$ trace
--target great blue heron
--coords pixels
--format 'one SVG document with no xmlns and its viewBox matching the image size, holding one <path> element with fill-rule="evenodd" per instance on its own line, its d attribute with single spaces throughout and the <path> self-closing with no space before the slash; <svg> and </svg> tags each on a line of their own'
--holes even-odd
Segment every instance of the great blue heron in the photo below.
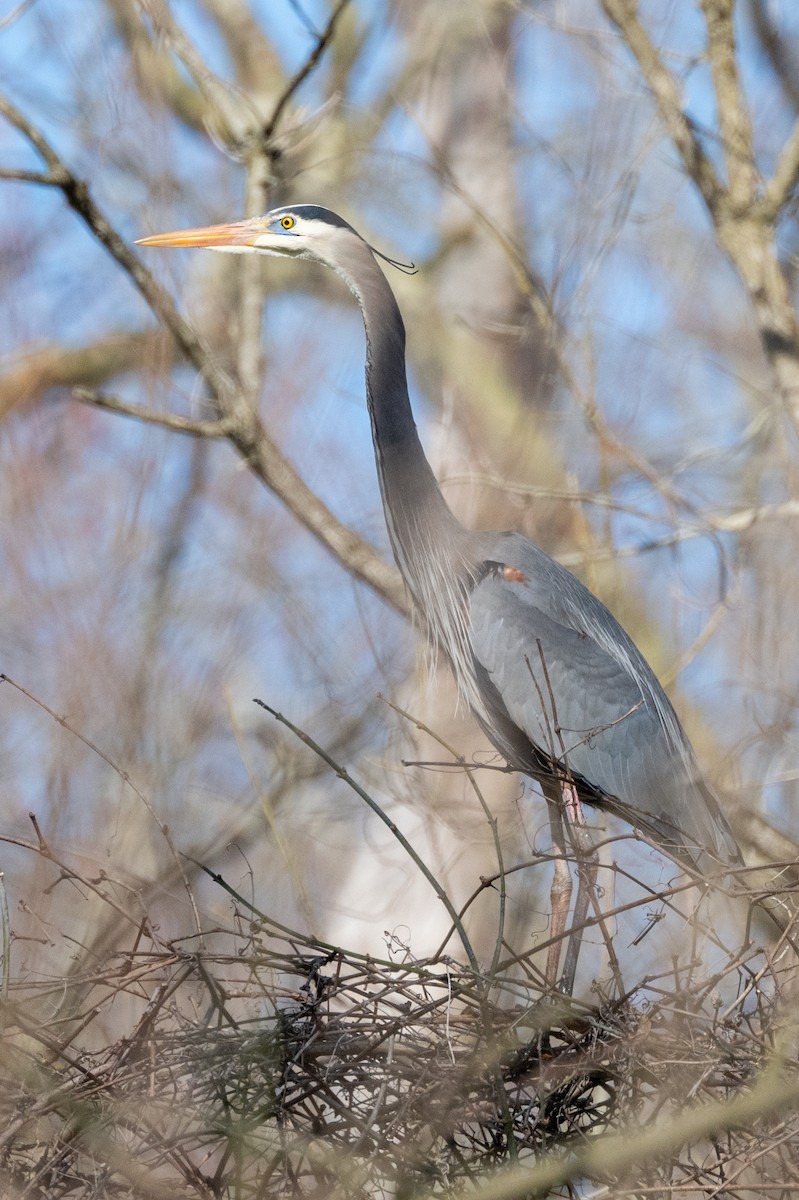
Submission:
<svg viewBox="0 0 799 1200">
<path fill-rule="evenodd" d="M 716 798 L 702 780 L 690 743 L 663 689 L 635 644 L 607 608 L 571 573 L 519 533 L 466 530 L 449 510 L 423 451 L 412 414 L 406 380 L 404 325 L 396 300 L 369 244 L 340 216 L 316 204 L 280 207 L 259 218 L 143 238 L 140 245 L 186 247 L 312 259 L 334 269 L 345 281 L 361 306 L 366 336 L 366 391 L 385 518 L 396 561 L 433 642 L 446 653 L 460 693 L 507 764 L 539 781 L 548 803 L 557 853 L 550 936 L 562 935 L 570 901 L 571 885 L 559 817 L 564 812 L 574 829 L 582 826 L 581 801 L 606 809 L 645 832 L 668 855 L 706 875 L 740 864 L 739 850 Z M 558 948 L 548 962 L 548 975 L 558 972 Z"/>
</svg>

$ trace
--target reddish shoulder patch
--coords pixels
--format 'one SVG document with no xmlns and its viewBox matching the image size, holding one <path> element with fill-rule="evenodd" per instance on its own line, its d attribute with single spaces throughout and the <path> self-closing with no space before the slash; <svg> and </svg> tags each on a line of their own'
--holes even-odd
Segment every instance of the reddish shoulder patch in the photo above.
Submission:
<svg viewBox="0 0 799 1200">
<path fill-rule="evenodd" d="M 501 573 L 504 580 L 508 582 L 523 583 L 527 583 L 527 578 L 522 571 L 515 567 L 507 565 L 503 565 Z"/>
</svg>

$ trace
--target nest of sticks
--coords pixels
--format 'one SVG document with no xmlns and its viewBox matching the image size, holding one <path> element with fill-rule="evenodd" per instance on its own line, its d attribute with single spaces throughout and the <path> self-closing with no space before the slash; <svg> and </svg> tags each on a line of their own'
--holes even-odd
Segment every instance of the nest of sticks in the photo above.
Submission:
<svg viewBox="0 0 799 1200">
<path fill-rule="evenodd" d="M 417 1197 L 476 1193 L 496 1171 L 528 1172 L 512 1195 L 705 1196 L 792 1196 L 799 1173 L 799 1132 L 791 1104 L 768 1106 L 756 1120 L 734 1115 L 711 1136 L 699 1129 L 658 1154 L 647 1151 L 652 1133 L 679 1119 L 686 1106 L 732 1104 L 751 1097 L 775 1050 L 776 985 L 748 987 L 748 1004 L 722 1007 L 660 986 L 590 1008 L 552 997 L 520 998 L 510 977 L 487 979 L 450 960 L 416 961 L 401 950 L 381 961 L 325 946 L 274 925 L 241 920 L 230 929 L 209 934 L 202 949 L 152 946 L 145 927 L 133 946 L 63 983 L 55 1016 L 52 984 L 12 987 L 4 1005 L 0 1073 L 0 1156 L 4 1197 L 92 1200 L 193 1197 Z M 781 1047 L 780 1080 L 793 1078 L 791 1049 Z"/>
</svg>

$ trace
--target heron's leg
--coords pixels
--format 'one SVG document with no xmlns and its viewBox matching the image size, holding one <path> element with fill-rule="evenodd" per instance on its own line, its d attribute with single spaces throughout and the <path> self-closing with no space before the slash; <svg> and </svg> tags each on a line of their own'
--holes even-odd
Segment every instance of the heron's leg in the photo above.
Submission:
<svg viewBox="0 0 799 1200">
<path fill-rule="evenodd" d="M 553 850 L 553 878 L 550 896 L 550 936 L 545 973 L 545 981 L 548 990 L 554 990 L 558 982 L 558 972 L 563 940 L 573 888 L 572 878 L 567 859 L 559 789 L 555 786 L 550 794 L 550 788 L 545 789 Z"/>
<path fill-rule="evenodd" d="M 570 828 L 571 839 L 578 861 L 578 889 L 572 923 L 572 931 L 569 941 L 560 988 L 567 995 L 572 995 L 584 926 L 591 897 L 595 891 L 598 868 L 598 854 L 586 825 L 584 814 L 574 784 L 566 783 L 562 787 L 563 805 Z"/>
</svg>

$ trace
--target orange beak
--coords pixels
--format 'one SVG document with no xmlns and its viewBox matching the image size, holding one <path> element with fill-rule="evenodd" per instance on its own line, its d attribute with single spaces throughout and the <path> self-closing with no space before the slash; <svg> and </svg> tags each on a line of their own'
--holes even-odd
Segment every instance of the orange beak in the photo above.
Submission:
<svg viewBox="0 0 799 1200">
<path fill-rule="evenodd" d="M 241 221 L 159 234 L 137 239 L 136 244 L 147 246 L 163 247 L 228 248 L 248 247 L 254 245 L 256 239 L 265 232 L 264 222 L 260 217 Z"/>
</svg>

